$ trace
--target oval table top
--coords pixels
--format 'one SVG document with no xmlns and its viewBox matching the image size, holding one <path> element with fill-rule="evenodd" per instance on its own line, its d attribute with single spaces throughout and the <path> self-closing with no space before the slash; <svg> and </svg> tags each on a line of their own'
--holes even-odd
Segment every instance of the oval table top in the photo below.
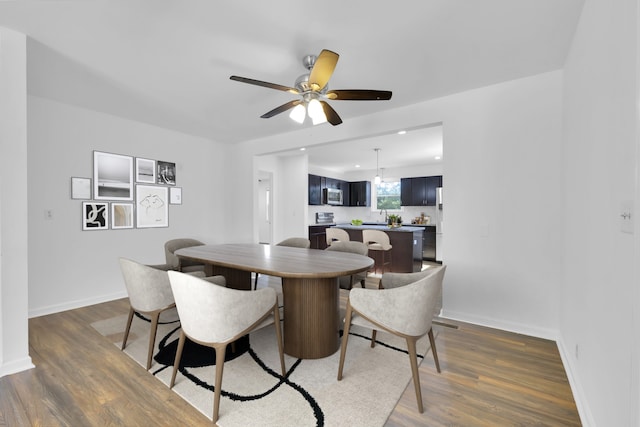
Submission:
<svg viewBox="0 0 640 427">
<path fill-rule="evenodd" d="M 248 271 L 286 278 L 330 278 L 351 275 L 368 269 L 374 264 L 374 260 L 365 256 L 351 253 L 259 244 L 222 244 L 218 245 L 206 245 L 184 248 L 174 252 L 177 256 L 212 264 Z"/>
</svg>

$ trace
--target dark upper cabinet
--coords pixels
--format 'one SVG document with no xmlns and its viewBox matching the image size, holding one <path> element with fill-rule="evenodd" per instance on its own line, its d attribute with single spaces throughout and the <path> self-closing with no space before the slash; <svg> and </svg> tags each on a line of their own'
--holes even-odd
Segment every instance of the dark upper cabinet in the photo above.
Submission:
<svg viewBox="0 0 640 427">
<path fill-rule="evenodd" d="M 412 206 L 412 178 L 401 178 L 401 206 Z"/>
<path fill-rule="evenodd" d="M 404 206 L 436 206 L 436 198 L 437 188 L 442 186 L 442 176 L 432 176 L 428 177 L 423 177 L 401 178 L 401 204 Z"/>
<path fill-rule="evenodd" d="M 350 188 L 350 206 L 367 206 L 367 207 L 371 205 L 371 185 L 370 181 L 361 181 L 357 182 L 351 182 L 349 186 Z"/>
<path fill-rule="evenodd" d="M 426 178 L 426 186 L 425 190 L 426 204 L 428 206 L 436 206 L 436 200 L 437 188 L 442 186 L 442 176 L 431 176 Z"/>
<path fill-rule="evenodd" d="M 308 205 L 323 205 L 322 195 L 323 191 L 322 190 L 324 187 L 323 182 L 325 178 L 320 176 L 309 174 L 308 177 Z"/>
</svg>

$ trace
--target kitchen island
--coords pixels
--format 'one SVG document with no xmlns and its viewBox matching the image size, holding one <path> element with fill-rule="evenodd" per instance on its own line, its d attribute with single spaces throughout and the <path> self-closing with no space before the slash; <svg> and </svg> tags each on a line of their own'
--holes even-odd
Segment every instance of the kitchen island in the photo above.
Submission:
<svg viewBox="0 0 640 427">
<path fill-rule="evenodd" d="M 391 254 L 392 265 L 390 271 L 395 272 L 405 273 L 421 271 L 422 267 L 422 261 L 423 237 L 424 227 L 403 226 L 392 228 L 383 224 L 365 224 L 358 226 L 347 224 L 338 224 L 334 227 L 346 230 L 351 240 L 363 242 L 362 233 L 362 229 L 372 229 L 381 230 L 389 235 L 390 244 L 392 245 Z"/>
</svg>

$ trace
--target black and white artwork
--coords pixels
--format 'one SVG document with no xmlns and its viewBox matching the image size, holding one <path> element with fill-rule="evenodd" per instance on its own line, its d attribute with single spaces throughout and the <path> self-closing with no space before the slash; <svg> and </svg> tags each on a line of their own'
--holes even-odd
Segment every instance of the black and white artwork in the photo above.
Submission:
<svg viewBox="0 0 640 427">
<path fill-rule="evenodd" d="M 108 203 L 90 202 L 82 202 L 83 230 L 104 230 L 109 228 L 108 222 L 109 216 Z"/>
<path fill-rule="evenodd" d="M 148 183 L 152 184 L 156 183 L 156 164 L 155 160 L 148 159 L 142 158 L 136 158 L 136 181 L 142 183 Z"/>
<path fill-rule="evenodd" d="M 94 199 L 99 200 L 133 200 L 133 158 L 129 156 L 94 151 Z"/>
<path fill-rule="evenodd" d="M 136 185 L 136 225 L 138 228 L 159 227 L 168 227 L 168 187 L 140 185 Z"/>
<path fill-rule="evenodd" d="M 176 185 L 176 164 L 171 162 L 157 161 L 157 183 L 163 185 Z"/>
</svg>

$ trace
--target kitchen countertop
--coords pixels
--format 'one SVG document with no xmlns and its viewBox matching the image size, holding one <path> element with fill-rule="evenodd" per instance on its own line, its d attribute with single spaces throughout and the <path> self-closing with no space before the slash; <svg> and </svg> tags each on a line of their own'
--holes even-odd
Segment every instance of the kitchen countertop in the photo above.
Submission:
<svg viewBox="0 0 640 427">
<path fill-rule="evenodd" d="M 424 231 L 423 227 L 417 226 L 407 226 L 403 225 L 395 228 L 391 228 L 384 224 L 374 225 L 369 224 L 365 224 L 357 226 L 347 223 L 345 224 L 338 224 L 334 227 L 346 229 L 375 229 L 384 231 L 403 232 L 411 232 Z"/>
</svg>

